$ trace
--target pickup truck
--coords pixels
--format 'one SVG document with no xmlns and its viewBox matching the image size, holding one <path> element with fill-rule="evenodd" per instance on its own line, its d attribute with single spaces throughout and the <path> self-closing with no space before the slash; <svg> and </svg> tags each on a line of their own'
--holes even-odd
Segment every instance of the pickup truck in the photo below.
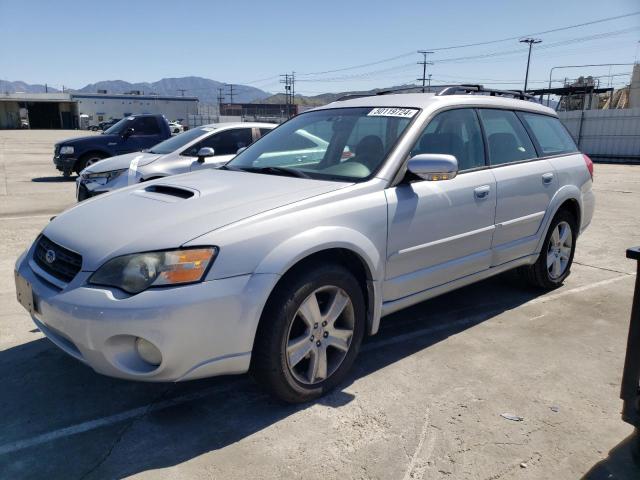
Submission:
<svg viewBox="0 0 640 480">
<path fill-rule="evenodd" d="M 164 116 L 159 114 L 142 114 L 125 117 L 99 135 L 93 135 L 65 140 L 55 145 L 53 161 L 57 169 L 61 171 L 66 178 L 73 172 L 80 173 L 84 168 L 105 158 L 117 155 L 145 150 L 170 137 L 171 133 L 168 122 Z"/>
</svg>

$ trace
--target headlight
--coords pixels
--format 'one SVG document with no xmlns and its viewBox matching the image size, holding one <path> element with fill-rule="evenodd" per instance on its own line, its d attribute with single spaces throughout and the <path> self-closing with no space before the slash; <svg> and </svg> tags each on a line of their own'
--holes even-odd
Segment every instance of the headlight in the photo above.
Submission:
<svg viewBox="0 0 640 480">
<path fill-rule="evenodd" d="M 217 247 L 199 247 L 186 249 L 125 255 L 110 260 L 100 267 L 88 280 L 92 284 L 116 287 L 132 294 L 137 294 L 150 287 L 175 285 L 199 282 L 204 278 L 217 253 Z"/>
<path fill-rule="evenodd" d="M 60 154 L 73 154 L 74 152 L 74 147 L 72 146 L 62 146 L 60 149 Z"/>
<path fill-rule="evenodd" d="M 105 179 L 105 183 L 110 181 L 124 173 L 128 171 L 128 169 L 121 169 L 117 170 L 103 172 L 99 172 L 93 173 L 89 172 L 82 174 L 83 178 L 90 180 Z"/>
</svg>

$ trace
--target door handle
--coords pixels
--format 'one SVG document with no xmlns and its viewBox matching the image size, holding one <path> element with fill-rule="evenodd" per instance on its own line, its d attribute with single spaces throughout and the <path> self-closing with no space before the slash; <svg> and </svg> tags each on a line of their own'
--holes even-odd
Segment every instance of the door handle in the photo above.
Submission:
<svg viewBox="0 0 640 480">
<path fill-rule="evenodd" d="M 488 197 L 490 192 L 490 187 L 489 185 L 485 185 L 475 188 L 474 191 L 475 197 L 479 199 L 484 199 Z"/>
<path fill-rule="evenodd" d="M 553 173 L 546 173 L 542 175 L 542 180 L 544 184 L 549 184 L 553 181 L 554 175 Z"/>
</svg>

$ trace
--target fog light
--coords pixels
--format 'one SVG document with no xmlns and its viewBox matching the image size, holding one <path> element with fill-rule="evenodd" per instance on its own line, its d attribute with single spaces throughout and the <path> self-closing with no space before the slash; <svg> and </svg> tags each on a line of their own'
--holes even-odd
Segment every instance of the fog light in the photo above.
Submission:
<svg viewBox="0 0 640 480">
<path fill-rule="evenodd" d="M 159 365 L 162 361 L 162 355 L 159 349 L 154 345 L 150 342 L 142 338 L 138 337 L 135 343 L 137 352 L 143 360 L 152 365 Z"/>
</svg>

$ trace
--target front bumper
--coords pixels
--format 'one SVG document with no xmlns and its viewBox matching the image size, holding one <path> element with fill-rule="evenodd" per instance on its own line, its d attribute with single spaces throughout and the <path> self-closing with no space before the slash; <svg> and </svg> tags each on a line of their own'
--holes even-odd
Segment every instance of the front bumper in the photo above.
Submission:
<svg viewBox="0 0 640 480">
<path fill-rule="evenodd" d="M 129 296 L 115 289 L 89 287 L 87 281 L 92 272 L 80 272 L 72 282 L 62 288 L 46 280 L 54 280 L 31 260 L 31 251 L 18 260 L 16 267 L 17 273 L 29 282 L 33 291 L 35 307 L 32 317 L 39 329 L 56 345 L 70 355 L 92 367 L 98 373 L 125 379 L 147 381 L 179 381 L 225 374 L 243 373 L 248 370 L 253 342 L 260 315 L 269 293 L 277 281 L 278 275 L 251 274 L 171 288 L 151 289 L 134 296 Z M 156 367 L 144 361 L 138 354 L 135 347 L 135 337 L 142 337 L 154 344 L 162 353 L 162 362 Z"/>
<path fill-rule="evenodd" d="M 53 158 L 53 162 L 56 167 L 59 171 L 67 172 L 71 172 L 74 168 L 77 160 L 77 158 L 73 156 L 68 156 L 57 154 L 55 154 Z"/>
<path fill-rule="evenodd" d="M 131 175 L 127 172 L 126 172 L 114 178 L 109 182 L 102 184 L 96 181 L 91 181 L 81 174 L 76 179 L 76 199 L 79 202 L 97 195 L 109 192 L 139 182 L 139 178 L 135 174 Z"/>
</svg>

